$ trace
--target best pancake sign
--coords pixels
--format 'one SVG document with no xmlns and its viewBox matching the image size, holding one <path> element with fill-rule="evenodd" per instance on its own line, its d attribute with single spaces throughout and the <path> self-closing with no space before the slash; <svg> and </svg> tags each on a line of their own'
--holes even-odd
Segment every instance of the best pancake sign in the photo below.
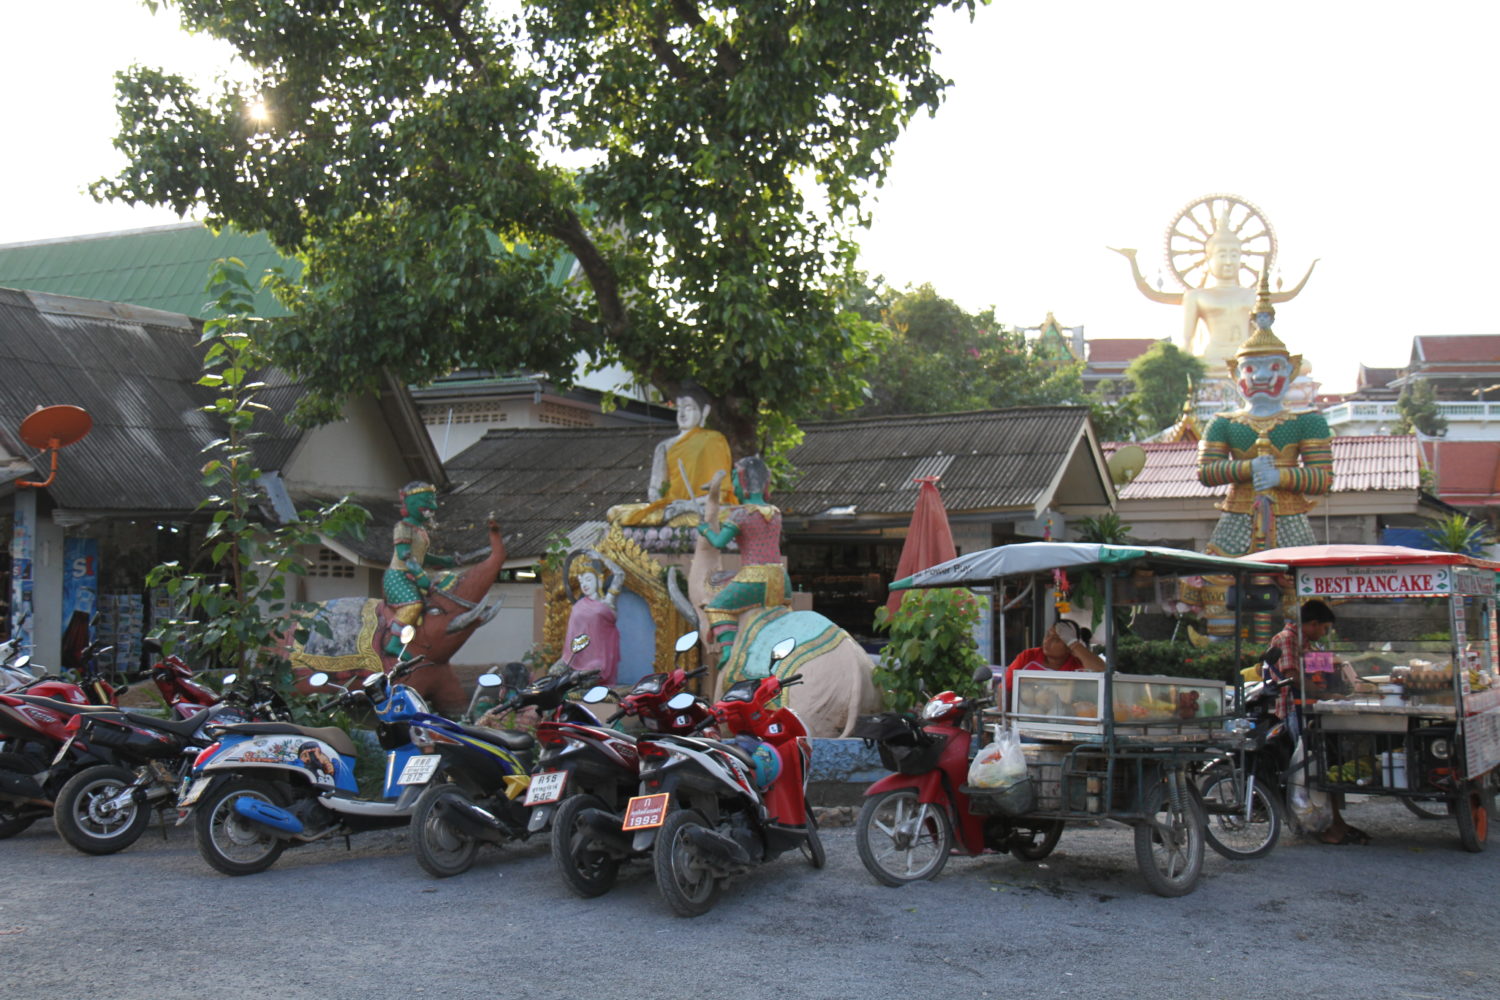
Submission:
<svg viewBox="0 0 1500 1000">
<path fill-rule="evenodd" d="M 1445 595 L 1452 593 L 1451 568 L 1444 566 L 1424 567 L 1310 567 L 1299 570 L 1297 576 L 1297 590 L 1300 597 L 1343 597 Z"/>
</svg>

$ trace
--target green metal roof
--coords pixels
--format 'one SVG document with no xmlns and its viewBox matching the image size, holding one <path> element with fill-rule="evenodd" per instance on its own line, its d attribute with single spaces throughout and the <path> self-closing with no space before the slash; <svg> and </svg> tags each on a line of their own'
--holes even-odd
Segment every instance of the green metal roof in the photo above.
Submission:
<svg viewBox="0 0 1500 1000">
<path fill-rule="evenodd" d="M 293 277 L 300 273 L 300 265 L 279 255 L 264 234 L 247 235 L 228 227 L 216 235 L 201 223 L 184 223 L 154 228 L 15 244 L 0 246 L 0 287 L 5 287 L 136 305 L 199 318 L 207 317 L 205 286 L 213 260 L 233 256 L 243 260 L 252 283 L 269 268 L 284 267 Z M 260 316 L 273 317 L 287 314 L 269 293 L 264 291 L 257 294 L 256 309 Z"/>
</svg>

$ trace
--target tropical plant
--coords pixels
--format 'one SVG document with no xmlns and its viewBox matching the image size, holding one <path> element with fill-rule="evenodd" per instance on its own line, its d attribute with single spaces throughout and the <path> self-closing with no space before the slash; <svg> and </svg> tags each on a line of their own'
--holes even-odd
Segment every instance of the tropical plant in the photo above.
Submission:
<svg viewBox="0 0 1500 1000">
<path fill-rule="evenodd" d="M 1444 517 L 1432 519 L 1430 527 L 1424 532 L 1425 538 L 1435 550 L 1473 555 L 1478 554 L 1484 546 L 1492 543 L 1494 539 L 1493 533 L 1487 525 L 1472 521 L 1465 514 L 1453 513 Z"/>
<path fill-rule="evenodd" d="M 980 598 L 966 589 L 931 589 L 906 592 L 894 616 L 883 607 L 875 611 L 874 628 L 891 636 L 873 676 L 876 685 L 884 694 L 887 708 L 902 712 L 920 706 L 928 696 L 945 690 L 963 691 L 973 686 L 972 676 L 984 663 L 972 634 L 980 617 Z"/>
<path fill-rule="evenodd" d="M 1439 409 L 1434 388 L 1429 381 L 1421 380 L 1406 384 L 1395 403 L 1399 417 L 1392 429 L 1394 434 L 1403 435 L 1417 432 L 1430 437 L 1443 435 L 1447 430 L 1448 422 Z"/>
<path fill-rule="evenodd" d="M 368 513 L 346 498 L 326 507 L 298 512 L 296 519 L 279 525 L 266 522 L 259 513 L 271 507 L 256 460 L 254 421 L 268 409 L 255 398 L 264 385 L 255 375 L 269 363 L 254 334 L 259 321 L 253 314 L 253 291 L 241 261 L 230 259 L 216 262 L 208 287 L 217 315 L 207 321 L 199 344 L 204 347 L 204 373 L 197 384 L 214 389 L 219 395 L 202 410 L 225 427 L 225 435 L 203 449 L 211 456 L 202 468 L 202 484 L 212 492 L 198 507 L 212 512 L 205 539 L 210 570 L 190 572 L 176 561 L 155 566 L 146 576 L 149 587 L 163 587 L 174 605 L 170 618 L 153 632 L 168 652 L 181 643 L 189 645 L 204 660 L 233 667 L 249 676 L 266 675 L 285 688 L 291 679 L 284 644 L 289 634 L 304 642 L 314 626 L 326 634 L 327 625 L 311 619 L 318 605 L 288 599 L 287 577 L 307 574 L 305 550 L 326 534 L 360 533 Z"/>
</svg>

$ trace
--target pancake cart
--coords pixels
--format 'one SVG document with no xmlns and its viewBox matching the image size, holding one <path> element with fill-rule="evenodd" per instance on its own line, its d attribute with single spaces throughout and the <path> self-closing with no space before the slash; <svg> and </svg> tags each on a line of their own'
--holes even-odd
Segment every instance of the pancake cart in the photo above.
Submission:
<svg viewBox="0 0 1500 1000">
<path fill-rule="evenodd" d="M 1299 702 L 1309 761 L 1309 785 L 1335 795 L 1357 794 L 1398 797 L 1412 812 L 1425 817 L 1453 816 L 1463 848 L 1477 853 L 1485 848 L 1500 756 L 1500 681 L 1497 677 L 1496 563 L 1458 554 L 1388 546 L 1329 545 L 1279 548 L 1253 554 L 1252 559 L 1289 565 L 1298 602 L 1318 598 L 1329 605 L 1338 620 L 1325 652 L 1304 652 L 1304 680 Z"/>
<path fill-rule="evenodd" d="M 1219 756 L 1238 739 L 1226 731 L 1226 684 L 1221 680 L 1121 674 L 1115 670 L 1115 637 L 1111 628 L 1106 635 L 1105 669 L 1102 673 L 1017 670 L 1002 707 L 986 714 L 1021 733 L 1035 800 L 1022 815 L 1007 814 L 1003 796 L 987 797 L 982 789 L 963 788 L 964 809 L 1008 815 L 1019 825 L 1054 829 L 1047 850 L 1066 822 L 1108 820 L 1133 827 L 1137 862 L 1150 888 L 1162 896 L 1178 896 L 1193 891 L 1201 873 L 1205 842 L 1205 809 L 1192 780 L 1195 769 Z M 1053 570 L 1095 571 L 1102 577 L 1104 604 L 1135 603 L 1128 595 L 1154 593 L 1156 576 L 1230 575 L 1242 584 L 1250 574 L 1285 572 L 1282 566 L 1149 546 L 1040 542 L 1011 544 L 965 555 L 893 583 L 892 589 L 989 586 L 1002 596 L 1007 585 L 1046 595 Z"/>
</svg>

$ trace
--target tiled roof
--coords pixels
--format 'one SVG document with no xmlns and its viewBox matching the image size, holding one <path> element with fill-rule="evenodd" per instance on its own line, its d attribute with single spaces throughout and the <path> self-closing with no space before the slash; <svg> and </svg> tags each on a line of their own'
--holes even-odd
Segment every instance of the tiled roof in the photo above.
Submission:
<svg viewBox="0 0 1500 1000">
<path fill-rule="evenodd" d="M 1423 441 L 1422 448 L 1429 466 L 1434 469 L 1437 483 L 1436 492 L 1440 499 L 1461 506 L 1500 505 L 1500 441 Z"/>
<path fill-rule="evenodd" d="M 1088 463 L 1094 462 L 1086 434 L 1087 410 L 1074 407 L 1038 407 L 953 414 L 871 418 L 804 425 L 805 439 L 789 456 L 801 475 L 794 488 L 772 497 L 790 518 L 817 515 L 833 507 L 854 506 L 860 516 L 909 517 L 919 493 L 911 478 L 921 474 L 941 474 L 940 488 L 949 514 L 1028 510 L 1047 500 L 1082 443 Z M 494 511 L 502 524 L 511 558 L 541 555 L 551 533 L 569 531 L 586 521 L 602 521 L 610 505 L 644 500 L 653 448 L 665 435 L 660 427 L 494 430 L 446 464 L 456 489 L 442 501 L 444 524 L 474 534 L 453 542 L 453 548 L 478 544 L 478 532 L 488 511 Z"/>
<path fill-rule="evenodd" d="M 225 256 L 242 259 L 253 284 L 269 268 L 282 267 L 295 277 L 301 265 L 278 254 L 264 234 L 245 235 L 229 227 L 216 234 L 199 223 L 184 223 L 154 228 L 6 245 L 0 247 L 0 286 L 135 305 L 200 318 L 207 316 L 205 287 L 212 262 Z M 255 299 L 258 316 L 272 317 L 286 314 L 269 292 L 259 291 Z"/>
<path fill-rule="evenodd" d="M 1089 364 L 1112 363 L 1127 363 L 1142 355 L 1160 339 L 1142 338 L 1115 338 L 1113 339 L 1092 339 L 1087 342 L 1088 360 Z"/>
<path fill-rule="evenodd" d="M 1419 485 L 1417 440 L 1412 436 L 1371 435 L 1332 438 L 1335 493 L 1377 490 L 1416 490 Z M 1197 476 L 1197 445 L 1193 443 L 1146 442 L 1141 444 L 1147 455 L 1147 461 L 1140 474 L 1128 484 L 1117 489 L 1121 501 L 1152 499 L 1187 499 L 1217 496 L 1225 491 L 1225 487 L 1209 488 L 1199 483 Z M 1106 455 L 1113 454 L 1123 443 L 1103 444 Z"/>
<path fill-rule="evenodd" d="M 1421 335 L 1413 337 L 1412 363 L 1450 363 L 1491 364 L 1500 363 L 1500 335 Z"/>
<path fill-rule="evenodd" d="M 188 513 L 206 496 L 199 474 L 204 447 L 223 433 L 200 409 L 215 397 L 214 392 L 195 384 L 202 373 L 198 325 L 187 317 L 112 303 L 0 289 L 0 425 L 14 431 L 35 407 L 66 403 L 84 408 L 93 419 L 93 429 L 84 439 L 60 451 L 60 473 L 48 492 L 61 507 L 92 510 Z M 301 433 L 269 413 L 256 421 L 258 463 L 268 471 L 283 467 Z M 263 376 L 269 387 L 257 397 L 275 413 L 288 413 L 302 391 L 274 370 Z"/>
</svg>

